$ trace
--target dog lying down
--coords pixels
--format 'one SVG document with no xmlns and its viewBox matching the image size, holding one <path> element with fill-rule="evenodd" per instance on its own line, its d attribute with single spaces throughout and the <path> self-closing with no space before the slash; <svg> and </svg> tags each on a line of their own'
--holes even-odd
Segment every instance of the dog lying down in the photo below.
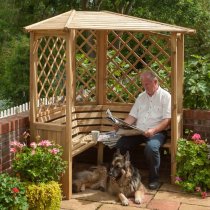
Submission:
<svg viewBox="0 0 210 210">
<path fill-rule="evenodd" d="M 107 170 L 105 166 L 94 166 L 89 169 L 90 170 L 85 170 L 77 173 L 74 175 L 73 176 L 73 180 L 72 189 L 73 193 L 77 193 L 80 192 L 85 191 L 86 188 L 90 188 L 91 189 L 104 191 L 106 190 L 107 180 Z"/>
<path fill-rule="evenodd" d="M 130 161 L 130 156 L 128 151 L 125 155 L 121 155 L 119 150 L 117 150 L 113 157 L 113 159 L 109 170 L 108 172 L 105 166 L 98 166 L 94 167 L 90 170 L 84 171 L 77 173 L 73 180 L 73 192 L 78 192 L 83 191 L 88 188 L 105 191 L 105 190 L 110 194 L 117 196 L 120 200 L 122 205 L 126 206 L 130 204 L 129 203 L 128 197 L 135 196 L 135 203 L 139 204 L 143 201 L 145 193 L 145 188 L 141 181 L 141 177 L 138 169 L 133 166 Z"/>
</svg>

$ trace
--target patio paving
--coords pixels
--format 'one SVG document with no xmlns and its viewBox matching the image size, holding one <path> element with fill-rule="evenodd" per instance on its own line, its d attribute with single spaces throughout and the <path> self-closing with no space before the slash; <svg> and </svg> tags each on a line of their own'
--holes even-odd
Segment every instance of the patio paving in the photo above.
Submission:
<svg viewBox="0 0 210 210">
<path fill-rule="evenodd" d="M 63 200 L 61 206 L 61 210 L 80 210 L 84 208 L 87 210 L 122 210 L 120 209 L 133 210 L 137 209 L 146 210 L 204 210 L 210 210 L 210 197 L 203 199 L 196 195 L 190 194 L 185 193 L 180 190 L 178 190 L 177 186 L 172 185 L 163 183 L 159 190 L 155 191 L 148 191 L 142 204 L 138 205 L 133 202 L 133 198 L 129 198 L 129 206 L 122 206 L 116 199 L 116 197 L 111 196 L 105 192 L 90 190 L 89 189 L 82 193 L 74 194 L 71 200 Z"/>
<path fill-rule="evenodd" d="M 122 206 L 116 197 L 112 196 L 105 192 L 87 189 L 85 192 L 78 193 L 73 195 L 71 200 L 63 200 L 61 204 L 61 210 L 79 210 L 83 209 L 88 210 L 123 210 L 121 209 L 130 210 L 140 209 L 143 210 L 210 210 L 210 192 L 208 192 L 208 198 L 203 199 L 197 195 L 183 192 L 178 186 L 170 184 L 170 182 L 168 174 L 162 174 L 161 185 L 158 190 L 151 190 L 147 189 L 144 201 L 140 204 L 135 204 L 133 198 L 129 198 L 129 206 Z M 146 172 L 142 171 L 143 176 L 142 180 L 146 187 L 147 186 L 146 179 Z"/>
</svg>

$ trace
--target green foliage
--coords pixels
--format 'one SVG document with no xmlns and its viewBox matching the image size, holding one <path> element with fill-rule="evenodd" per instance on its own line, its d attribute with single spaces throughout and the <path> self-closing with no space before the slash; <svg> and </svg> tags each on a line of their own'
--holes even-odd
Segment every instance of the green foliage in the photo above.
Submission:
<svg viewBox="0 0 210 210">
<path fill-rule="evenodd" d="M 10 175 L 8 174 L 0 174 L 0 209 L 3 210 L 27 210 L 28 208 L 27 199 L 25 193 L 25 188 L 23 183 L 21 183 L 19 179 L 14 177 L 10 177 Z"/>
<path fill-rule="evenodd" d="M 144 0 L 140 1 L 136 1 L 133 9 L 131 14 L 135 16 L 152 20 L 156 20 L 156 21 L 168 23 L 191 28 L 196 29 L 196 34 L 192 36 L 186 36 L 185 47 L 185 53 L 187 58 L 193 54 L 198 54 L 202 56 L 206 55 L 210 49 L 210 29 L 209 31 L 210 25 L 210 5 L 208 0 L 199 1 L 195 0 L 152 0 Z"/>
<path fill-rule="evenodd" d="M 62 196 L 61 195 L 61 191 L 60 187 L 58 183 L 54 181 L 52 181 L 47 183 L 31 184 L 27 185 L 26 192 L 27 200 L 28 198 L 29 208 L 31 210 L 59 210 Z"/>
<path fill-rule="evenodd" d="M 196 191 L 202 194 L 204 192 L 208 189 L 210 189 L 210 161 L 208 158 L 208 149 L 207 145 L 204 140 L 193 140 L 179 139 L 176 157 L 177 163 L 176 183 L 180 186 L 182 187 L 182 189 L 188 192 L 194 192 Z M 194 135 L 198 135 L 200 134 L 196 134 Z"/>
<path fill-rule="evenodd" d="M 26 146 L 16 141 L 12 143 L 11 152 L 15 154 L 14 159 L 12 163 L 13 172 L 20 177 L 21 181 L 27 181 L 36 183 L 54 181 L 59 181 L 66 168 L 66 161 L 63 161 L 62 156 L 62 150 L 61 146 L 53 144 L 49 140 L 44 140 L 39 143 L 32 142 L 29 147 Z"/>
<path fill-rule="evenodd" d="M 26 36 L 22 36 L 18 39 L 13 39 L 9 48 L 5 49 L 4 48 L 4 53 L 1 58 L 1 62 L 0 66 L 2 67 L 3 71 L 1 77 L 1 84 L 2 88 L 0 90 L 0 94 L 1 98 L 5 99 L 12 105 L 17 105 L 25 103 L 29 101 L 29 40 Z"/>
<path fill-rule="evenodd" d="M 198 109 L 210 109 L 210 79 L 210 55 L 204 56 L 203 57 L 194 55 L 186 64 L 185 72 L 184 77 L 184 106 L 185 108 Z"/>
</svg>

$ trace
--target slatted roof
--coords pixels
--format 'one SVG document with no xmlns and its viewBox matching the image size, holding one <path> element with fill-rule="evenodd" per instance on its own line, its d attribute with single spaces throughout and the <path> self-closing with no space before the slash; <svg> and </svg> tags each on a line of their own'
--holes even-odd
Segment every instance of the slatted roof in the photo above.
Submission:
<svg viewBox="0 0 210 210">
<path fill-rule="evenodd" d="M 126 15 L 105 11 L 80 11 L 70 10 L 69 12 L 63 13 L 59 15 L 25 27 L 26 30 L 30 32 L 30 31 L 57 30 L 62 30 L 77 29 L 100 30 L 110 30 L 131 31 L 154 31 L 159 32 L 163 31 L 166 32 L 189 33 L 195 33 L 195 30 L 193 29 L 182 27 L 144 19 Z"/>
</svg>

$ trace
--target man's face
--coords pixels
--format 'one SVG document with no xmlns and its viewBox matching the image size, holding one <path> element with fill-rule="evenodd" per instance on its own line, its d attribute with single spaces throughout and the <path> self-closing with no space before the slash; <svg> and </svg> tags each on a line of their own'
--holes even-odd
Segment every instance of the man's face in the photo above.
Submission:
<svg viewBox="0 0 210 210">
<path fill-rule="evenodd" d="M 142 77 L 141 80 L 141 82 L 144 88 L 148 95 L 153 95 L 157 88 L 157 80 L 151 80 L 150 78 L 146 77 Z"/>
</svg>

